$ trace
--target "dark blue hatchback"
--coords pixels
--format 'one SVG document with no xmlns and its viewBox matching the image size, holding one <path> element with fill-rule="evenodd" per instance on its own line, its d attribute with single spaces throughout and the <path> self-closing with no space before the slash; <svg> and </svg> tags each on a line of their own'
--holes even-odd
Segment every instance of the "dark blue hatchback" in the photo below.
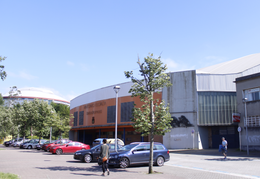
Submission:
<svg viewBox="0 0 260 179">
<path fill-rule="evenodd" d="M 134 142 L 119 149 L 118 152 L 111 153 L 110 156 L 108 163 L 109 165 L 120 166 L 121 168 L 125 168 L 133 164 L 147 164 L 149 163 L 150 151 L 150 142 Z M 169 155 L 169 151 L 163 144 L 156 142 L 154 142 L 154 146 L 153 151 L 154 151 L 153 156 L 153 163 L 159 166 L 163 166 L 165 162 L 169 161 L 170 157 Z"/>
</svg>

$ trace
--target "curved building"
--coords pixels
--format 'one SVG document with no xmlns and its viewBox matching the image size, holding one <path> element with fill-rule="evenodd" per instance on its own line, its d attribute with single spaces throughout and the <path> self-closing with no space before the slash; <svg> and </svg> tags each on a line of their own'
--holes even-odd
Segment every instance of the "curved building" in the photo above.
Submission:
<svg viewBox="0 0 260 179">
<path fill-rule="evenodd" d="M 24 100 L 31 101 L 35 99 L 39 99 L 41 100 L 48 101 L 49 105 L 51 102 L 63 104 L 70 106 L 70 102 L 66 100 L 59 96 L 55 95 L 52 91 L 45 89 L 31 87 L 29 88 L 25 88 L 17 89 L 21 92 L 15 97 L 19 103 L 23 102 Z M 8 100 L 10 99 L 9 94 L 2 95 L 6 105 L 8 105 Z"/>
<path fill-rule="evenodd" d="M 136 133 L 131 125 L 132 111 L 134 104 L 138 107 L 141 107 L 141 103 L 139 97 L 131 97 L 131 94 L 128 92 L 132 85 L 131 81 L 112 86 L 110 86 L 95 90 L 81 95 L 71 100 L 70 106 L 71 112 L 74 116 L 74 118 L 71 122 L 72 129 L 70 131 L 70 139 L 79 141 L 88 144 L 92 144 L 93 140 L 97 138 L 114 138 L 115 136 L 116 103 L 116 94 L 114 90 L 114 86 L 120 86 L 120 89 L 118 93 L 118 113 L 117 117 L 118 129 L 117 136 L 124 141 L 125 145 L 136 141 L 148 141 L 148 137 L 142 137 L 140 133 Z M 161 94 L 155 93 L 154 97 L 161 100 Z M 162 142 L 162 137 L 159 137 L 155 140 Z"/>
</svg>

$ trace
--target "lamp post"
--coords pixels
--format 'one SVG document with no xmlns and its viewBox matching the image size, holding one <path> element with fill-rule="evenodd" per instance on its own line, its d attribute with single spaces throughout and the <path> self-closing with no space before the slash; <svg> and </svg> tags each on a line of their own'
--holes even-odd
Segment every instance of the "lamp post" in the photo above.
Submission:
<svg viewBox="0 0 260 179">
<path fill-rule="evenodd" d="M 245 113 L 246 127 L 246 133 L 247 147 L 247 155 L 249 155 L 248 139 L 248 127 L 247 114 L 247 108 L 246 104 L 247 102 L 247 98 L 243 98 L 243 101 L 245 105 Z"/>
<path fill-rule="evenodd" d="M 120 86 L 116 86 L 113 88 L 116 94 L 116 112 L 115 127 L 115 150 L 117 153 L 117 121 L 118 107 L 118 93 L 120 89 Z"/>
</svg>

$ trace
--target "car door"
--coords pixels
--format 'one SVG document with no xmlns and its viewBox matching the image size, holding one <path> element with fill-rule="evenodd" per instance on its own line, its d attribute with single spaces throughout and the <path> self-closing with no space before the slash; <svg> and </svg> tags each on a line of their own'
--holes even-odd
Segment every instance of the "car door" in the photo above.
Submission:
<svg viewBox="0 0 260 179">
<path fill-rule="evenodd" d="M 130 155 L 129 156 L 130 160 L 132 164 L 137 163 L 146 163 L 147 161 L 147 156 L 149 156 L 149 152 L 145 146 L 146 145 L 140 145 L 136 147 L 132 150 L 132 154 Z"/>
<path fill-rule="evenodd" d="M 98 146 L 98 147 L 94 149 L 93 154 L 93 159 L 96 160 L 97 160 L 98 156 L 99 157 L 101 150 L 101 145 Z"/>
<path fill-rule="evenodd" d="M 72 143 L 64 144 L 66 145 L 62 147 L 64 153 L 72 153 L 73 148 L 75 144 L 74 142 L 70 142 Z"/>
</svg>

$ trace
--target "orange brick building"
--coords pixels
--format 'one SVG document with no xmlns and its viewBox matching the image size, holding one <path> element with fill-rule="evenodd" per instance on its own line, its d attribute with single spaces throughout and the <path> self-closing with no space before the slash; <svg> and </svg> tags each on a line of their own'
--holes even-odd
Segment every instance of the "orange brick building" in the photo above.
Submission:
<svg viewBox="0 0 260 179">
<path fill-rule="evenodd" d="M 115 122 L 116 100 L 116 94 L 113 89 L 114 85 L 88 92 L 77 97 L 71 100 L 70 107 L 70 111 L 73 115 L 75 119 L 72 119 L 70 124 L 72 127 L 70 131 L 70 139 L 73 140 L 82 142 L 91 145 L 94 139 L 99 138 L 115 138 Z M 118 95 L 118 119 L 117 123 L 118 125 L 118 129 L 117 136 L 127 144 L 138 141 L 149 141 L 148 137 L 142 137 L 140 133 L 136 133 L 134 129 L 131 124 L 132 110 L 135 103 L 137 107 L 141 107 L 141 100 L 137 97 L 131 97 L 131 94 L 128 92 L 132 85 L 131 81 L 126 83 L 119 84 L 120 88 Z M 155 93 L 153 98 L 159 99 L 163 99 L 161 93 Z M 162 142 L 162 136 L 156 136 L 154 141 Z"/>
</svg>

